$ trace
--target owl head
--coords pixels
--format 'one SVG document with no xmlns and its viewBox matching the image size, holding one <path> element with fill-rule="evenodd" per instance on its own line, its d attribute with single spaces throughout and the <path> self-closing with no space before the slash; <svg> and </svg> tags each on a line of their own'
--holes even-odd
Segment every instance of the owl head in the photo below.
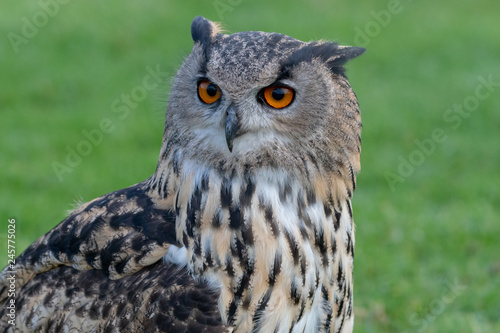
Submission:
<svg viewBox="0 0 500 333">
<path fill-rule="evenodd" d="M 354 178 L 359 166 L 361 120 L 357 101 L 344 73 L 344 64 L 350 59 L 363 53 L 364 48 L 340 46 L 336 43 L 319 41 L 303 42 L 282 34 L 253 31 L 230 34 L 222 34 L 216 24 L 202 17 L 196 17 L 192 23 L 191 30 L 194 47 L 175 77 L 167 110 L 166 123 L 161 159 L 181 157 L 185 160 L 191 160 L 207 167 L 216 168 L 222 172 L 251 172 L 261 168 L 288 170 L 302 176 L 315 172 L 340 176 L 354 183 Z"/>
</svg>

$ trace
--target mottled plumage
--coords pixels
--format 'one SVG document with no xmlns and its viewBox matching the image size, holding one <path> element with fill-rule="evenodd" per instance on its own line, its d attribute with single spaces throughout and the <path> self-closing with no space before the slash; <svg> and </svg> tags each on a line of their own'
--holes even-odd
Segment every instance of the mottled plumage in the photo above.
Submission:
<svg viewBox="0 0 500 333">
<path fill-rule="evenodd" d="M 326 42 L 306 43 L 278 33 L 248 32 L 225 35 L 210 21 L 197 17 L 192 23 L 193 50 L 176 75 L 168 104 L 163 142 L 157 169 L 150 178 L 132 187 L 111 193 L 85 204 L 23 252 L 16 261 L 17 279 L 17 323 L 15 328 L 0 320 L 0 329 L 7 332 L 33 330 L 56 332 L 73 330 L 83 332 L 351 332 L 353 323 L 353 285 L 354 227 L 350 202 L 359 168 L 361 120 L 357 101 L 344 73 L 343 65 L 350 59 L 362 53 L 363 49 Z M 6 300 L 9 274 L 7 267 L 0 276 L 0 300 Z M 268 98 L 284 101 L 285 93 L 292 94 L 285 107 L 275 108 Z"/>
</svg>

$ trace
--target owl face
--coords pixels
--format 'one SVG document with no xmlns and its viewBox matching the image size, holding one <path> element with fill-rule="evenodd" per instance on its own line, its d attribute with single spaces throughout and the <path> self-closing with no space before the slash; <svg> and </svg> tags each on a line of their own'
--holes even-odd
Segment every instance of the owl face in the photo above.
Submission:
<svg viewBox="0 0 500 333">
<path fill-rule="evenodd" d="M 343 151 L 341 142 L 332 142 L 335 136 L 347 136 L 359 136 L 360 127 L 356 124 L 341 124 L 348 118 L 356 119 L 357 103 L 343 72 L 343 63 L 363 52 L 362 48 L 341 47 L 336 44 L 319 42 L 306 43 L 282 34 L 258 32 L 244 32 L 227 35 L 219 33 L 215 24 L 203 18 L 196 18 L 192 26 L 192 34 L 195 44 L 192 52 L 179 71 L 174 82 L 167 113 L 166 135 L 170 141 L 176 139 L 187 146 L 200 147 L 196 159 L 211 161 L 236 161 L 251 164 L 260 159 L 275 159 L 275 163 L 284 163 L 300 151 L 316 154 L 324 152 L 333 144 L 337 144 L 336 150 Z M 354 98 L 354 103 L 346 108 L 346 100 Z"/>
</svg>

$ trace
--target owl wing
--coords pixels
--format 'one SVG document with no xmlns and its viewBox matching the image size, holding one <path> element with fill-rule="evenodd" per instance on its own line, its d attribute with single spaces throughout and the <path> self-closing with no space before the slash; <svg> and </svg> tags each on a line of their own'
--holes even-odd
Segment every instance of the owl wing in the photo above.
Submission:
<svg viewBox="0 0 500 333">
<path fill-rule="evenodd" d="M 146 184 L 143 182 L 128 188 L 107 194 L 81 206 L 58 225 L 36 241 L 17 258 L 14 265 L 5 267 L 0 274 L 0 303 L 7 297 L 10 275 L 15 272 L 17 290 L 38 274 L 48 271 L 60 266 L 71 266 L 78 270 L 100 270 L 111 279 L 117 279 L 132 274 L 157 261 L 166 253 L 170 244 L 177 244 L 175 236 L 175 214 L 169 210 L 157 209 L 148 193 Z"/>
<path fill-rule="evenodd" d="M 217 306 L 218 293 L 205 281 L 194 280 L 186 268 L 160 260 L 166 253 L 170 245 L 178 245 L 175 236 L 175 213 L 170 210 L 158 209 L 149 195 L 144 182 L 128 188 L 108 194 L 83 205 L 57 226 L 35 242 L 17 258 L 14 267 L 6 267 L 0 275 L 1 299 L 8 305 L 13 299 L 16 310 L 15 326 L 10 326 L 6 320 L 0 320 L 0 331 L 97 332 L 229 332 L 230 328 L 223 325 Z M 16 292 L 14 297 L 8 294 L 11 272 L 15 271 Z M 0 309 L 0 317 L 6 318 L 8 309 L 3 305 Z"/>
<path fill-rule="evenodd" d="M 135 273 L 116 280 L 110 280 L 102 270 L 92 270 L 82 271 L 66 266 L 61 266 L 43 273 L 38 274 L 25 284 L 15 299 L 16 313 L 15 326 L 7 325 L 5 307 L 1 308 L 0 332 L 112 332 L 121 333 L 144 332 L 230 332 L 230 328 L 223 325 L 218 311 L 217 300 L 217 292 L 204 281 L 197 281 L 190 276 L 185 267 L 159 261 Z"/>
</svg>

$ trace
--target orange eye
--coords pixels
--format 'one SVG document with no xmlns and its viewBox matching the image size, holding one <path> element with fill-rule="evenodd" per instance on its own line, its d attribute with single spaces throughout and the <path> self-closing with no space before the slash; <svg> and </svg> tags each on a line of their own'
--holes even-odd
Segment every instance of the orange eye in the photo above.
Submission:
<svg viewBox="0 0 500 333">
<path fill-rule="evenodd" d="M 206 80 L 203 80 L 198 83 L 198 95 L 201 101 L 208 104 L 211 104 L 215 102 L 220 98 L 221 94 L 220 88 L 218 86 L 211 82 Z"/>
<path fill-rule="evenodd" d="M 265 88 L 263 94 L 264 98 L 268 105 L 274 108 L 279 109 L 283 108 L 291 104 L 293 100 L 294 96 L 294 91 L 290 88 L 283 86 L 272 86 Z"/>
</svg>

